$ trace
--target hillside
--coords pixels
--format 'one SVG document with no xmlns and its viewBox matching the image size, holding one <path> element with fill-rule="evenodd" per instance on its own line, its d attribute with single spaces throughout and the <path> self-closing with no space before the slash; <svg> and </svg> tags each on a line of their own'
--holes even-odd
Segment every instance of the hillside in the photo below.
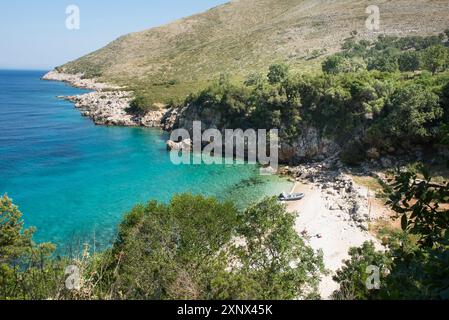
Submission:
<svg viewBox="0 0 449 320">
<path fill-rule="evenodd" d="M 62 66 L 58 69 L 69 73 L 84 73 L 87 78 L 99 77 L 101 81 L 115 83 L 138 92 L 153 102 L 166 102 L 172 98 L 182 98 L 191 92 L 204 87 L 211 79 L 215 79 L 222 73 L 241 78 L 255 71 L 265 71 L 268 65 L 276 60 L 286 62 L 297 68 L 310 68 L 318 65 L 321 56 L 337 51 L 344 39 L 350 37 L 351 31 L 358 30 L 358 38 L 373 37 L 379 34 L 398 35 L 426 35 L 438 33 L 448 27 L 449 0 L 431 0 L 417 1 L 413 0 L 377 1 L 381 11 L 381 31 L 377 33 L 369 32 L 365 27 L 366 7 L 373 3 L 367 0 L 236 0 L 203 13 L 179 20 L 167 25 L 123 36 L 102 49 Z"/>
</svg>

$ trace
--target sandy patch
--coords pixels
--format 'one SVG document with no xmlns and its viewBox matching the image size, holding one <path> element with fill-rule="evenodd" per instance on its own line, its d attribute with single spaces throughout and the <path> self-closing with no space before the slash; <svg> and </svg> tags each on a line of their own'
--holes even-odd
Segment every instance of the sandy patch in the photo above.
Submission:
<svg viewBox="0 0 449 320">
<path fill-rule="evenodd" d="M 348 252 L 351 247 L 357 247 L 362 245 L 366 241 L 374 241 L 380 248 L 381 246 L 378 240 L 368 232 L 363 230 L 354 223 L 348 213 L 340 210 L 331 210 L 327 208 L 325 204 L 324 195 L 319 187 L 311 184 L 297 184 L 294 189 L 294 192 L 303 192 L 307 195 L 302 201 L 294 202 L 288 204 L 288 210 L 291 212 L 298 212 L 299 216 L 296 222 L 296 229 L 299 234 L 307 234 L 310 239 L 310 245 L 316 250 L 322 250 L 324 257 L 324 261 L 326 268 L 330 271 L 329 275 L 324 277 L 320 285 L 320 292 L 323 299 L 330 299 L 333 292 L 338 289 L 338 285 L 332 278 L 336 271 L 343 265 L 343 261 L 349 258 Z"/>
</svg>

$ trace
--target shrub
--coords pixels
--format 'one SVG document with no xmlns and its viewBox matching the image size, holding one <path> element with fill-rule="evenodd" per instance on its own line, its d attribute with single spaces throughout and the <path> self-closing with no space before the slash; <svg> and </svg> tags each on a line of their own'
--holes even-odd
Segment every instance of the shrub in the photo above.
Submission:
<svg viewBox="0 0 449 320">
<path fill-rule="evenodd" d="M 443 116 L 443 110 L 439 104 L 439 97 L 435 94 L 422 86 L 412 84 L 397 90 L 392 97 L 390 102 L 386 109 L 387 113 L 382 121 L 384 127 L 387 134 L 394 138 L 398 143 L 407 141 L 414 142 L 426 141 L 428 139 L 432 138 L 434 133 L 433 128 Z"/>
<path fill-rule="evenodd" d="M 409 51 L 402 53 L 399 57 L 398 61 L 399 65 L 399 70 L 403 72 L 419 70 L 421 65 L 421 57 L 419 53 L 415 51 Z"/>
<path fill-rule="evenodd" d="M 108 269 L 116 271 L 100 286 L 112 289 L 112 297 L 122 299 L 289 299 L 317 297 L 317 286 L 321 272 L 323 271 L 322 258 L 303 242 L 294 229 L 294 215 L 286 212 L 285 208 L 274 199 L 267 199 L 243 212 L 239 212 L 231 203 L 221 203 L 214 199 L 201 196 L 177 195 L 167 206 L 153 201 L 146 206 L 137 207 L 129 214 L 121 226 L 119 241 L 114 245 L 111 263 Z"/>
<path fill-rule="evenodd" d="M 32 239 L 35 232 L 34 228 L 24 229 L 24 223 L 21 218 L 22 214 L 7 196 L 0 197 L 0 300 L 18 299 L 29 300 L 37 300 L 53 298 L 59 292 L 64 274 L 63 262 L 52 260 L 51 256 L 55 250 L 55 246 L 49 243 L 35 244 Z"/>
<path fill-rule="evenodd" d="M 390 49 L 371 57 L 368 64 L 368 70 L 378 70 L 384 72 L 396 72 L 399 68 L 398 59 L 398 55 L 397 51 L 393 49 Z"/>
<path fill-rule="evenodd" d="M 286 80 L 288 76 L 289 72 L 289 67 L 285 64 L 274 64 L 269 67 L 268 80 L 270 84 L 277 84 L 282 82 Z"/>
<path fill-rule="evenodd" d="M 130 103 L 130 107 L 126 110 L 129 113 L 139 115 L 143 115 L 152 110 L 156 110 L 153 102 L 147 97 L 141 95 L 137 95 Z"/>
<path fill-rule="evenodd" d="M 447 69 L 449 64 L 449 53 L 448 49 L 440 44 L 441 45 L 435 45 L 430 47 L 426 49 L 423 53 L 422 59 L 424 68 L 429 71 L 433 74 L 443 71 Z"/>
</svg>

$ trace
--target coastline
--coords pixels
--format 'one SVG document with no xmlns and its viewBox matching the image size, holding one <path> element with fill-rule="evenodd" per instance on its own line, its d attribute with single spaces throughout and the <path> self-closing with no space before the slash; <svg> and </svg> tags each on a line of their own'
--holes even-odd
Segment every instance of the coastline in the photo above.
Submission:
<svg viewBox="0 0 449 320">
<path fill-rule="evenodd" d="M 91 118 L 96 125 L 117 126 L 138 126 L 145 127 L 162 128 L 162 121 L 168 110 L 151 111 L 144 115 L 133 115 L 126 112 L 130 107 L 130 103 L 132 100 L 133 92 L 123 90 L 123 88 L 110 84 L 97 82 L 91 79 L 83 79 L 83 74 L 76 74 L 76 75 L 61 73 L 54 69 L 43 76 L 41 80 L 63 82 L 71 86 L 82 89 L 92 90 L 94 92 L 72 96 L 63 96 L 59 98 L 71 101 L 83 116 Z"/>
<path fill-rule="evenodd" d="M 379 249 L 383 248 L 380 243 L 369 231 L 369 222 L 376 218 L 380 217 L 383 213 L 371 211 L 369 202 L 371 196 L 369 190 L 360 186 L 356 186 L 353 180 L 343 171 L 344 167 L 336 157 L 321 162 L 293 167 L 285 167 L 282 175 L 292 177 L 296 183 L 292 192 L 303 192 L 307 196 L 301 201 L 287 204 L 288 211 L 299 213 L 296 223 L 296 231 L 306 239 L 315 251 L 322 250 L 325 266 L 330 274 L 323 277 L 320 286 L 320 294 L 323 299 L 331 299 L 331 295 L 339 287 L 332 279 L 335 272 L 342 267 L 345 259 L 349 258 L 348 252 L 351 247 L 358 247 L 366 241 L 373 241 Z M 60 97 L 74 103 L 83 116 L 91 118 L 96 125 L 119 126 L 139 126 L 165 129 L 163 122 L 171 114 L 170 110 L 163 109 L 159 111 L 150 112 L 143 116 L 131 115 L 127 113 L 133 93 L 116 86 L 96 82 L 95 80 L 83 79 L 83 75 L 72 75 L 51 71 L 41 79 L 51 81 L 60 81 L 75 87 L 94 91 L 80 95 Z"/>
<path fill-rule="evenodd" d="M 348 257 L 349 248 L 361 246 L 365 241 L 372 241 L 379 250 L 384 249 L 380 242 L 369 230 L 369 223 L 386 216 L 382 209 L 371 205 L 375 195 L 366 187 L 356 185 L 351 177 L 341 169 L 327 169 L 329 162 L 338 160 L 329 160 L 325 162 L 292 168 L 288 168 L 290 176 L 295 177 L 297 182 L 293 192 L 303 193 L 307 196 L 301 201 L 289 203 L 287 207 L 288 211 L 298 214 L 295 230 L 306 239 L 314 250 L 322 252 L 325 266 L 329 273 L 322 278 L 319 289 L 322 299 L 331 300 L 333 292 L 339 288 L 338 284 L 332 279 L 336 271 L 340 269 Z"/>
</svg>

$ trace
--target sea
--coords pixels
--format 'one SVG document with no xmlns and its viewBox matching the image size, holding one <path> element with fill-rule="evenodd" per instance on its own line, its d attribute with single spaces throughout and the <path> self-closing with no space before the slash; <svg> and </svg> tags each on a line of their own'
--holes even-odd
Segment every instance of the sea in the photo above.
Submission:
<svg viewBox="0 0 449 320">
<path fill-rule="evenodd" d="M 166 203 L 176 194 L 189 193 L 216 197 L 223 201 L 228 200 L 243 208 L 267 196 L 274 196 L 291 189 L 292 183 L 277 176 L 261 176 L 257 165 L 249 164 L 217 165 L 174 165 L 166 148 L 168 134 L 158 129 L 96 126 L 91 119 L 83 117 L 73 104 L 57 97 L 85 93 L 89 91 L 71 87 L 63 83 L 40 80 L 47 71 L 24 71 L 2 70 L 0 74 L 0 195 L 7 194 L 22 213 L 26 228 L 32 226 L 37 228 L 34 238 L 35 242 L 53 242 L 58 248 L 58 253 L 65 254 L 85 243 L 97 250 L 103 250 L 111 246 L 115 239 L 118 226 L 124 215 L 136 205 L 155 200 Z"/>
</svg>

